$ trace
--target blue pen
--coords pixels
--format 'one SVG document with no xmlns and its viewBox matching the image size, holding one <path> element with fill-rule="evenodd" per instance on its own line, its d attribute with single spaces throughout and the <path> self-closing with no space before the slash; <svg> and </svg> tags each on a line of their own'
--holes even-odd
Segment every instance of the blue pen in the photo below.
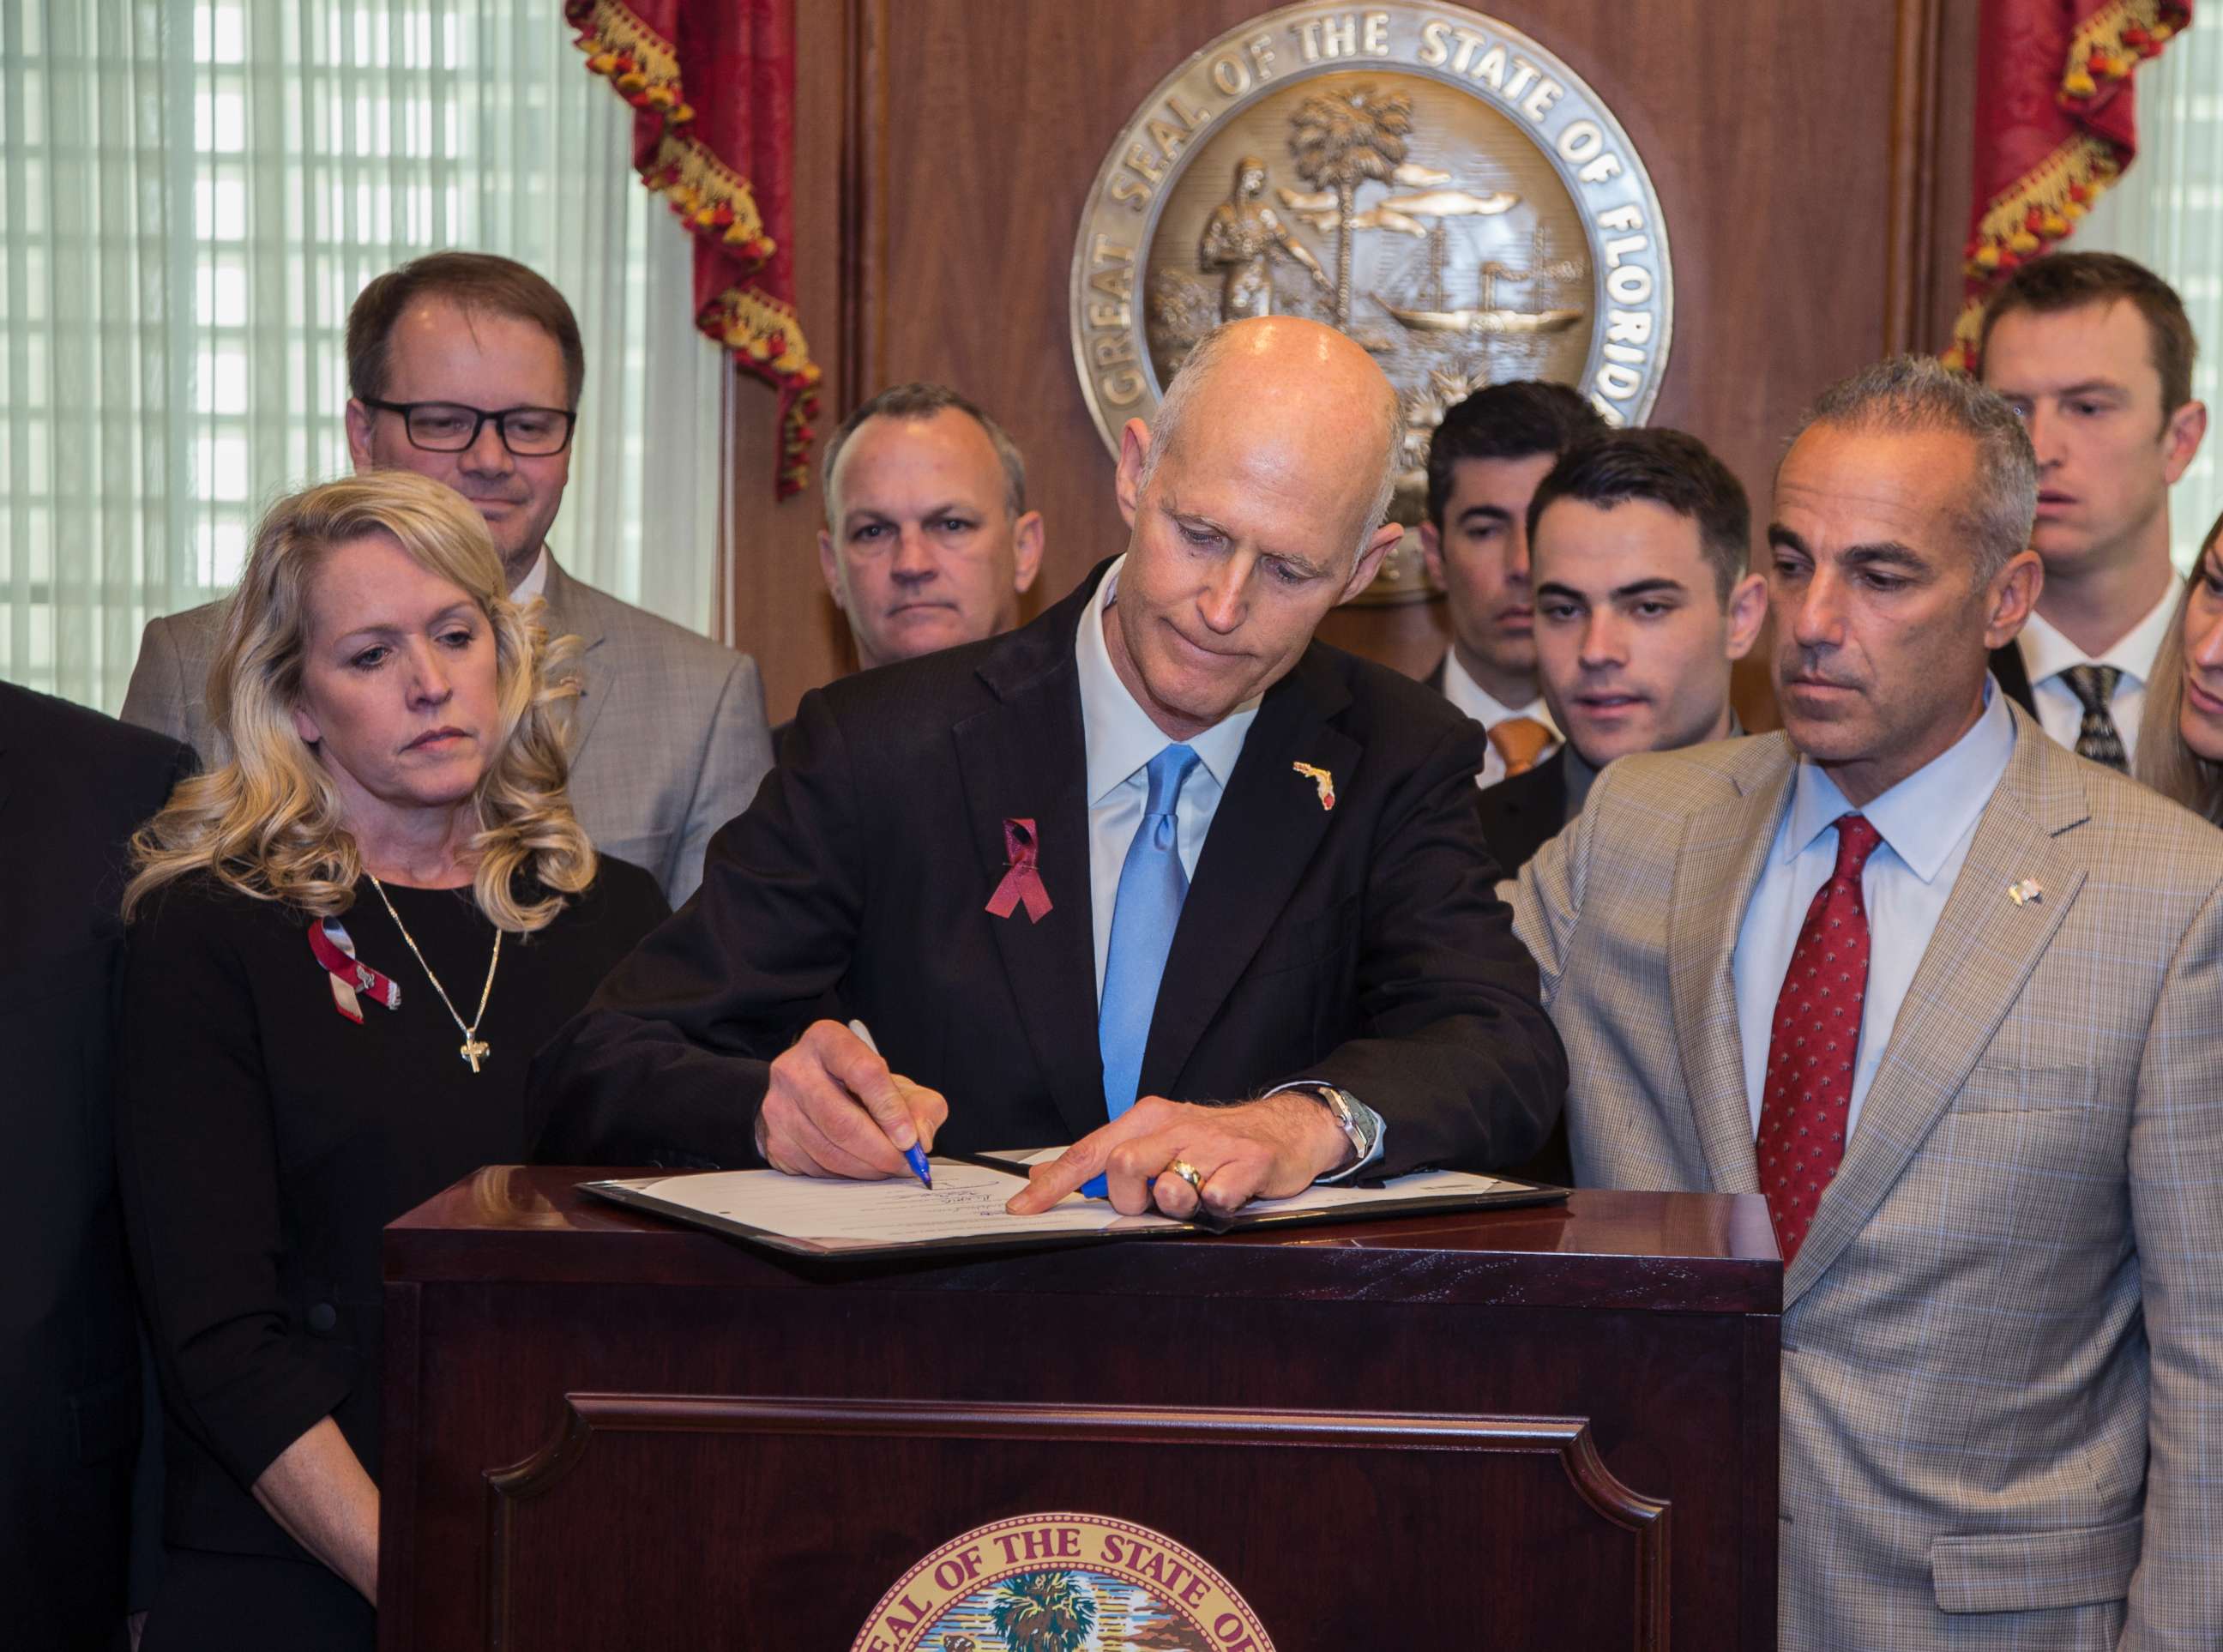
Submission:
<svg viewBox="0 0 2223 1652">
<path fill-rule="evenodd" d="M 928 1158 L 920 1146 L 915 1143 L 903 1151 L 904 1158 L 910 1169 L 927 1189 L 931 1189 L 933 1184 Z M 870 1031 L 861 1020 L 853 1018 L 848 1024 L 849 1030 L 876 1056 L 881 1054 Z"/>
</svg>

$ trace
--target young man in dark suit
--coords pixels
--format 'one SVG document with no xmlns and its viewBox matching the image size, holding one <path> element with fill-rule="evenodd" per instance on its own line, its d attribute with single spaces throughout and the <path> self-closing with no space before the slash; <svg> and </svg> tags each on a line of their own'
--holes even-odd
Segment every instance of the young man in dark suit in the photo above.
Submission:
<svg viewBox="0 0 2223 1652">
<path fill-rule="evenodd" d="M 1560 736 L 1538 688 L 1528 510 L 1536 486 L 1562 455 L 1609 429 L 1591 405 L 1569 386 L 1540 381 L 1516 381 L 1487 387 L 1452 407 L 1431 438 L 1427 466 L 1427 508 L 1420 534 L 1429 575 L 1444 588 L 1453 641 L 1426 682 L 1484 728 L 1489 741 L 1476 782 L 1485 789 L 1531 769 L 1552 751 Z"/>
<path fill-rule="evenodd" d="M 1490 849 L 1510 875 L 1579 813 L 1598 769 L 1628 752 L 1666 750 L 1727 737 L 1738 731 L 1730 702 L 1731 667 L 1752 649 L 1766 618 L 1765 583 L 1748 571 L 1750 512 L 1737 477 L 1695 437 L 1651 427 L 1617 432 L 1564 457 L 1534 491 L 1527 522 L 1535 595 L 1535 641 L 1543 695 L 1566 741 L 1538 767 L 1479 792 L 1477 802 Z"/>
<path fill-rule="evenodd" d="M 123 1646 L 133 1481 L 142 1416 L 135 1315 L 115 1185 L 109 1073 L 113 974 L 123 946 L 117 915 L 129 834 L 158 810 L 193 764 L 186 747 L 59 700 L 0 683 L 0 1048 L 7 1065 L 0 1109 L 18 1175 L 6 1197 L 0 1289 L 0 1581 L 10 1646 L 111 1649 Z"/>
<path fill-rule="evenodd" d="M 535 1063 L 535 1085 L 552 1088 L 562 1147 L 628 1159 L 675 1156 L 860 1179 L 905 1174 L 901 1149 L 920 1142 L 968 1150 L 1074 1143 L 1011 1201 L 1024 1214 L 1103 1175 L 1120 1211 L 1225 1209 L 1335 1176 L 1514 1162 L 1534 1149 L 1555 1117 L 1566 1070 L 1492 880 L 1472 806 L 1482 732 L 1419 684 L 1313 641 L 1319 619 L 1368 581 L 1399 530 L 1384 521 L 1396 432 L 1395 394 L 1362 350 L 1314 322 L 1272 317 L 1228 325 L 1200 345 L 1169 388 L 1155 427 L 1128 424 L 1117 476 L 1129 550 L 1019 632 L 848 678 L 805 697 L 782 763 L 753 806 L 713 842 L 701 898 L 646 942 Z M 885 1060 L 818 1005 L 869 1023 Z M 652 1085 L 660 1124 L 640 1124 L 631 1099 Z"/>
</svg>

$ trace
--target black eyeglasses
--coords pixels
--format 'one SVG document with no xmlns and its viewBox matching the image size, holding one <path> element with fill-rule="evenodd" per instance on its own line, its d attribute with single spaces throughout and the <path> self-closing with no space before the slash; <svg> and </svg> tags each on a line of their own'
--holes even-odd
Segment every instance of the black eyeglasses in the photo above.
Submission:
<svg viewBox="0 0 2223 1652">
<path fill-rule="evenodd" d="M 519 457 L 544 457 L 560 452 L 569 446 L 576 415 L 566 410 L 523 406 L 494 411 L 444 402 L 397 403 L 369 398 L 359 398 L 366 407 L 401 414 L 411 445 L 425 451 L 453 452 L 466 451 L 475 443 L 485 423 L 493 422 L 507 452 Z"/>
</svg>

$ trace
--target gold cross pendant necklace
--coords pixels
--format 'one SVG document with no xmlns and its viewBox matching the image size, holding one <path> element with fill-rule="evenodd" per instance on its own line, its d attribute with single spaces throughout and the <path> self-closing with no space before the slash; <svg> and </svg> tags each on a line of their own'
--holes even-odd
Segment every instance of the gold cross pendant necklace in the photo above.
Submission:
<svg viewBox="0 0 2223 1652">
<path fill-rule="evenodd" d="M 469 1025 L 466 1025 L 399 915 L 379 880 L 366 869 L 366 873 L 409 948 L 464 1037 L 459 1053 L 475 1075 L 481 1070 L 481 1062 L 490 1056 L 490 1045 L 477 1037 L 477 1026 L 484 1016 L 500 955 L 502 935 L 497 927 L 493 952 L 477 1011 Z"/>
</svg>

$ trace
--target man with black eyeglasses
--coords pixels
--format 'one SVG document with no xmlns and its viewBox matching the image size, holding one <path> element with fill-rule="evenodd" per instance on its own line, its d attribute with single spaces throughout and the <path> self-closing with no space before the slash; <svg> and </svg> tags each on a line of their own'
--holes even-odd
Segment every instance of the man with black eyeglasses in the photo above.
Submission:
<svg viewBox="0 0 2223 1652">
<path fill-rule="evenodd" d="M 345 411 L 350 454 L 356 470 L 404 467 L 442 482 L 469 499 L 488 524 L 518 602 L 543 599 L 547 634 L 582 637 L 583 693 L 576 704 L 570 794 L 577 815 L 600 848 L 649 868 L 676 906 L 699 884 L 708 836 L 749 804 L 771 756 L 760 682 L 754 661 L 577 581 L 558 564 L 545 542 L 567 482 L 585 360 L 576 319 L 560 293 L 528 268 L 491 255 L 450 251 L 427 255 L 372 280 L 350 311 L 346 347 L 352 396 Z M 148 622 L 123 709 L 124 719 L 186 741 L 212 760 L 203 687 L 217 639 L 218 603 Z"/>
</svg>

